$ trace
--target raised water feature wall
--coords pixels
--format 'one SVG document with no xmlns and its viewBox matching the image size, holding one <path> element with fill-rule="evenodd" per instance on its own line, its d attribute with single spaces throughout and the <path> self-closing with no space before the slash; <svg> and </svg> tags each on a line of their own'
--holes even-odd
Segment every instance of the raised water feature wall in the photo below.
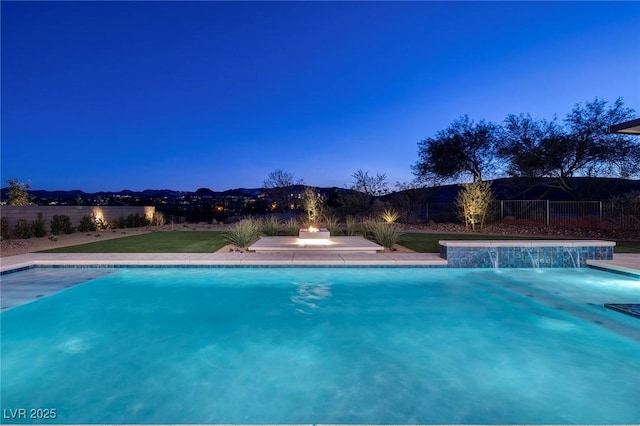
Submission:
<svg viewBox="0 0 640 426">
<path fill-rule="evenodd" d="M 456 241 L 449 240 L 440 242 L 440 257 L 448 261 L 448 267 L 465 268 L 577 268 L 586 266 L 586 260 L 611 260 L 613 256 L 613 249 L 616 242 L 595 240 L 533 240 L 511 241 Z"/>
</svg>

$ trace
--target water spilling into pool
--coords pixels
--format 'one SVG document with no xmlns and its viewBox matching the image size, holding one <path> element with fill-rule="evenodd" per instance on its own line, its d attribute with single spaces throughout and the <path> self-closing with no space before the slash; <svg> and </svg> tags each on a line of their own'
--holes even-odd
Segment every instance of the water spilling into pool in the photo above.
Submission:
<svg viewBox="0 0 640 426">
<path fill-rule="evenodd" d="M 603 308 L 606 302 L 631 303 L 640 300 L 640 280 L 593 270 L 529 270 L 385 268 L 163 268 L 105 269 L 96 279 L 1 313 L 2 410 L 25 408 L 56 409 L 56 418 L 47 423 L 495 423 L 639 423 L 640 320 Z M 35 270 L 2 276 L 4 285 Z M 46 273 L 73 276 L 74 269 L 57 269 Z M 3 418 L 4 423 L 32 422 L 36 420 Z"/>
</svg>

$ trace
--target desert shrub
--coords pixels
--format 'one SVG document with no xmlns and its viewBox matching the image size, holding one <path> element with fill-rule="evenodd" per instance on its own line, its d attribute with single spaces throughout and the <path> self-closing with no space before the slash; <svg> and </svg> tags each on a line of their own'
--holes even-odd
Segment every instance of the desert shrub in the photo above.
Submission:
<svg viewBox="0 0 640 426">
<path fill-rule="evenodd" d="M 127 222 L 124 216 L 120 216 L 117 220 L 117 225 L 116 227 L 121 229 L 127 227 Z"/>
<path fill-rule="evenodd" d="M 394 244 L 398 243 L 403 234 L 400 228 L 397 224 L 376 220 L 367 220 L 363 222 L 363 226 L 366 237 L 375 241 L 386 248 L 392 248 Z"/>
<path fill-rule="evenodd" d="M 266 235 L 271 236 L 278 236 L 280 229 L 280 221 L 275 215 L 270 215 L 265 217 L 262 221 L 262 230 Z"/>
<path fill-rule="evenodd" d="M 4 216 L 3 215 L 0 219 L 0 235 L 2 239 L 8 239 L 9 237 L 9 221 L 8 217 Z"/>
<path fill-rule="evenodd" d="M 51 221 L 50 225 L 51 233 L 55 235 L 58 235 L 62 233 L 67 234 L 71 234 L 74 230 L 71 224 L 70 217 L 66 215 L 54 215 Z"/>
<path fill-rule="evenodd" d="M 96 230 L 101 231 L 108 230 L 111 226 L 111 222 L 107 221 L 102 217 L 98 217 L 92 216 L 92 219 L 95 226 Z"/>
<path fill-rule="evenodd" d="M 152 217 L 151 221 L 151 225 L 156 226 L 163 226 L 165 223 L 165 218 L 163 213 L 161 212 L 155 211 Z"/>
<path fill-rule="evenodd" d="M 79 225 L 77 229 L 80 232 L 89 232 L 94 231 L 96 230 L 96 226 L 94 222 L 94 220 L 91 216 L 85 215 L 81 220 Z"/>
<path fill-rule="evenodd" d="M 139 227 L 140 225 L 140 215 L 138 214 L 129 214 L 126 219 L 126 227 L 129 228 Z"/>
<path fill-rule="evenodd" d="M 338 233 L 339 229 L 339 223 L 336 217 L 334 216 L 328 215 L 330 216 L 325 216 L 323 222 L 325 228 L 329 231 L 331 235 L 335 235 Z"/>
<path fill-rule="evenodd" d="M 285 234 L 288 236 L 298 236 L 299 234 L 300 224 L 296 218 L 289 218 L 283 222 L 283 228 L 284 226 Z"/>
<path fill-rule="evenodd" d="M 134 214 L 129 214 L 126 219 L 126 227 L 129 228 L 133 228 L 145 226 L 149 225 L 150 223 L 149 219 L 148 219 L 144 216 L 142 216 L 138 213 Z"/>
<path fill-rule="evenodd" d="M 259 237 L 261 232 L 262 224 L 260 220 L 253 219 L 249 218 L 250 219 L 244 219 L 234 224 L 228 231 L 224 233 L 224 238 L 230 243 L 240 248 L 245 248 Z"/>
<path fill-rule="evenodd" d="M 46 236 L 47 232 L 46 225 L 46 223 L 43 217 L 42 213 L 38 213 L 38 218 L 31 223 L 32 228 L 34 236 L 40 238 Z"/>
<path fill-rule="evenodd" d="M 31 223 L 25 219 L 19 219 L 16 225 L 14 234 L 16 238 L 22 239 L 26 239 L 30 238 L 34 235 L 33 228 Z"/>
</svg>

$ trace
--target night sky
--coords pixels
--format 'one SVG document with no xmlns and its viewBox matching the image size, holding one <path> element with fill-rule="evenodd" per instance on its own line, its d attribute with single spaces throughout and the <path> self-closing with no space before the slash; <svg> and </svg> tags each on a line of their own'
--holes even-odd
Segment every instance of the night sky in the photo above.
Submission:
<svg viewBox="0 0 640 426">
<path fill-rule="evenodd" d="M 598 97 L 612 102 L 619 97 L 640 116 L 640 2 L 13 2 L 1 1 L 1 120 L 1 186 L 10 178 L 31 182 L 31 189 L 105 191 L 156 189 L 195 190 L 203 186 L 217 190 L 260 186 L 271 170 L 284 169 L 311 186 L 349 186 L 356 169 L 387 174 L 390 185 L 412 179 L 410 165 L 417 161 L 417 143 L 443 129 L 462 114 L 499 123 L 510 113 L 527 113 L 540 118 L 562 118 L 576 105 Z"/>
</svg>

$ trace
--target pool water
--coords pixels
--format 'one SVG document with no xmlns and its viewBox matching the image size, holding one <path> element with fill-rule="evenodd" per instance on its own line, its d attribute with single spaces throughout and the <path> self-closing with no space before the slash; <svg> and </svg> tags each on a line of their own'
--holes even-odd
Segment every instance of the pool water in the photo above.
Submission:
<svg viewBox="0 0 640 426">
<path fill-rule="evenodd" d="M 394 424 L 443 423 L 640 423 L 640 320 L 602 307 L 604 303 L 639 303 L 640 279 L 593 270 L 358 268 L 125 268 L 96 270 L 97 278 L 27 304 L 1 312 L 1 398 L 4 423 L 379 423 Z M 74 269 L 39 268 L 2 276 L 3 285 L 14 280 L 34 281 L 43 276 L 73 277 Z M 55 409 L 55 420 L 10 418 L 17 409 Z"/>
</svg>

